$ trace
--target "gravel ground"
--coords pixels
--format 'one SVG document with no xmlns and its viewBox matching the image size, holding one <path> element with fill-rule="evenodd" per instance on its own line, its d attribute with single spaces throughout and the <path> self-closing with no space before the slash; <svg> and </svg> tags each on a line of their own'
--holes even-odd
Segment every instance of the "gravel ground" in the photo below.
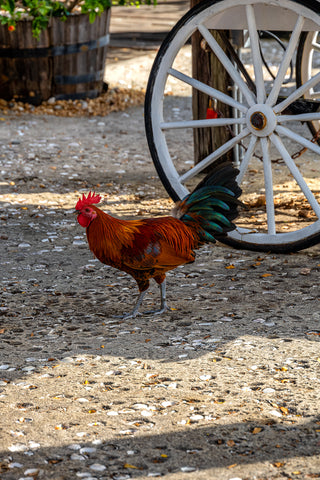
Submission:
<svg viewBox="0 0 320 480">
<path fill-rule="evenodd" d="M 168 480 L 202 479 L 235 480 L 299 479 L 320 478 L 319 351 L 319 290 L 320 250 L 317 246 L 293 255 L 274 255 L 235 250 L 222 245 L 201 248 L 196 263 L 176 270 L 168 275 L 168 300 L 172 310 L 161 317 L 147 316 L 119 321 L 112 316 L 128 310 L 135 301 L 137 290 L 132 278 L 95 261 L 87 247 L 84 230 L 77 224 L 73 211 L 80 193 L 93 189 L 105 195 L 103 208 L 126 219 L 138 216 L 167 214 L 172 205 L 155 174 L 146 143 L 143 125 L 143 110 L 141 106 L 105 116 L 72 118 L 9 112 L 1 115 L 0 146 L 1 193 L 0 200 L 1 241 L 0 370 L 1 480 L 33 479 L 76 480 L 122 480 L 163 476 Z M 150 65 L 152 55 L 149 51 L 139 63 L 135 62 L 137 76 Z M 154 285 L 145 303 L 146 310 L 158 302 L 159 291 Z M 124 65 L 117 53 L 111 65 L 114 73 Z"/>
</svg>

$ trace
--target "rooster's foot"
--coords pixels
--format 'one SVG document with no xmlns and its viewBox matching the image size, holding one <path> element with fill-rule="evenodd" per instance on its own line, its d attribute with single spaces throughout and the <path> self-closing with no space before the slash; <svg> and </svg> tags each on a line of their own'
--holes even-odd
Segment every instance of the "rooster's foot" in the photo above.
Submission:
<svg viewBox="0 0 320 480">
<path fill-rule="evenodd" d="M 149 311 L 143 312 L 144 315 L 160 315 L 166 312 L 170 309 L 167 304 L 164 305 L 159 308 L 161 309 Z"/>
</svg>

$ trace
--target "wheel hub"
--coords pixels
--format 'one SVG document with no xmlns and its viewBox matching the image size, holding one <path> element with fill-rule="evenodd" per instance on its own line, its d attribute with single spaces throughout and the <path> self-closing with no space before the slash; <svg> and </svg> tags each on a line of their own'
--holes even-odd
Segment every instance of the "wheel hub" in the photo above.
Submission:
<svg viewBox="0 0 320 480">
<path fill-rule="evenodd" d="M 257 130 L 262 130 L 265 126 L 267 122 L 267 120 L 264 114 L 260 112 L 253 113 L 250 119 L 251 125 Z"/>
<path fill-rule="evenodd" d="M 264 137 L 270 135 L 274 130 L 277 124 L 277 119 L 271 107 L 267 105 L 263 104 L 257 104 L 252 107 L 248 110 L 246 118 L 247 122 L 247 126 L 252 133 L 260 137 Z"/>
</svg>

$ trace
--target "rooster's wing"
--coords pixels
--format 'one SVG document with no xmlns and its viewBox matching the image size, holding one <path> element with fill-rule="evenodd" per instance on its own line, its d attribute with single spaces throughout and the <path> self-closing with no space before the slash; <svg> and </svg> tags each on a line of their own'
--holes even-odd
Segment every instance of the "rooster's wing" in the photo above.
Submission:
<svg viewBox="0 0 320 480">
<path fill-rule="evenodd" d="M 196 244 L 194 236 L 188 227 L 181 221 L 172 217 L 162 217 L 154 219 L 147 219 L 143 221 L 141 226 L 132 239 L 132 244 L 122 249 L 122 259 L 123 265 L 135 270 L 147 270 L 155 268 L 158 269 L 169 270 L 183 264 L 193 262 L 195 256 L 193 249 Z"/>
</svg>

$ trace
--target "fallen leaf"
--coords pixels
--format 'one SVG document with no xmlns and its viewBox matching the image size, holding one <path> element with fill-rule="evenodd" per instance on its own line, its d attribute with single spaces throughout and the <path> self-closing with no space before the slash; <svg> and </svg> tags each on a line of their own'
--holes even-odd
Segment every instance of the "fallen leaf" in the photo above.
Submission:
<svg viewBox="0 0 320 480">
<path fill-rule="evenodd" d="M 250 202 L 250 207 L 256 208 L 259 207 L 264 206 L 266 203 L 265 196 L 261 195 L 256 199 Z"/>
<path fill-rule="evenodd" d="M 58 424 L 60 425 L 56 425 L 55 428 L 54 426 L 55 430 L 61 430 L 66 429 L 64 425 Z"/>
<path fill-rule="evenodd" d="M 252 432 L 252 434 L 256 434 L 260 433 L 263 429 L 260 427 L 255 427 Z"/>
<path fill-rule="evenodd" d="M 130 463 L 125 463 L 124 466 L 124 468 L 131 469 L 139 469 L 139 467 L 129 464 Z"/>
</svg>

